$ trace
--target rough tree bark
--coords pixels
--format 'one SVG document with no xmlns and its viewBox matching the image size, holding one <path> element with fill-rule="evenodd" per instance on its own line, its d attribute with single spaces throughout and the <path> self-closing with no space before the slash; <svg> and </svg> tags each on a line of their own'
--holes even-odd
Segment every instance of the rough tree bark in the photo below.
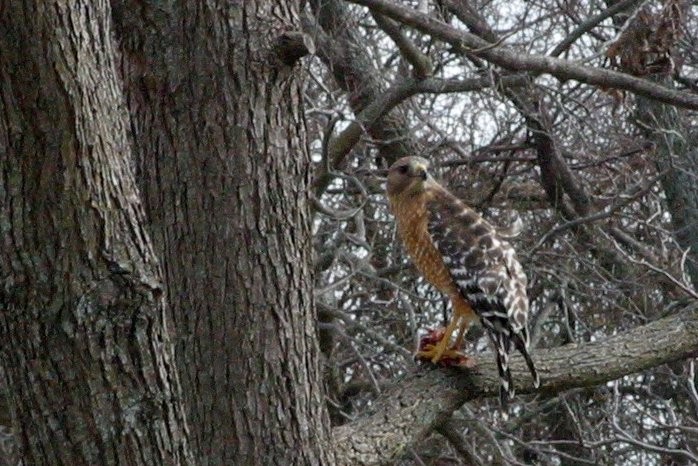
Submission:
<svg viewBox="0 0 698 466">
<path fill-rule="evenodd" d="M 132 170 L 123 97 L 115 71 L 115 54 L 111 43 L 110 8 L 105 1 L 43 2 L 5 2 L 0 10 L 0 277 L 0 348 L 25 465 L 191 464 L 179 383 L 165 321 L 165 305 L 160 268 L 144 225 L 144 217 Z"/>
<path fill-rule="evenodd" d="M 195 454 L 201 464 L 332 464 L 328 423 L 322 395 L 314 311 L 309 202 L 310 165 L 301 105 L 300 67 L 292 65 L 303 51 L 303 41 L 298 42 L 297 2 L 248 2 L 183 1 L 168 5 L 126 1 L 115 3 L 115 21 L 123 49 L 122 67 L 145 202 L 156 246 L 163 259 L 167 289 L 177 334 L 176 355 L 187 403 Z"/>
</svg>

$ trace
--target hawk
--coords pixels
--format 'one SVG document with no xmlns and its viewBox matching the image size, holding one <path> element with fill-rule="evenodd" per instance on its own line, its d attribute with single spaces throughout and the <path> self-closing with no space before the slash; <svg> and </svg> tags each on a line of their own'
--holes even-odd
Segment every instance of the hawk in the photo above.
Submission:
<svg viewBox="0 0 698 466">
<path fill-rule="evenodd" d="M 527 324 L 529 305 L 526 291 L 527 279 L 511 245 L 498 235 L 494 227 L 468 206 L 435 181 L 428 172 L 428 161 L 420 157 L 404 157 L 390 166 L 387 182 L 387 195 L 391 209 L 396 219 L 399 235 L 418 269 L 427 281 L 449 297 L 452 304 L 453 316 L 438 344 L 422 347 L 416 356 L 436 363 L 445 358 L 457 358 L 466 331 L 476 318 L 480 320 L 495 349 L 500 382 L 500 400 L 503 408 L 515 393 L 508 364 L 508 356 L 513 346 L 523 355 L 537 388 L 540 382 L 536 369 L 528 351 L 529 339 Z M 449 347 L 452 334 L 458 328 L 455 344 Z"/>
</svg>

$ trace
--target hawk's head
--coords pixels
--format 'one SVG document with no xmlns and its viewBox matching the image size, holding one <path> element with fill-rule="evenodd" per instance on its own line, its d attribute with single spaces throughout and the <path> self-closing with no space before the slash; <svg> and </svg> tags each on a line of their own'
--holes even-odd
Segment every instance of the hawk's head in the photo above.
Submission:
<svg viewBox="0 0 698 466">
<path fill-rule="evenodd" d="M 428 172 L 429 164 L 428 160 L 417 156 L 411 156 L 399 159 L 389 169 L 387 180 L 387 192 L 389 196 L 396 196 L 408 194 L 413 195 L 424 191 L 425 183 L 430 177 Z"/>
</svg>

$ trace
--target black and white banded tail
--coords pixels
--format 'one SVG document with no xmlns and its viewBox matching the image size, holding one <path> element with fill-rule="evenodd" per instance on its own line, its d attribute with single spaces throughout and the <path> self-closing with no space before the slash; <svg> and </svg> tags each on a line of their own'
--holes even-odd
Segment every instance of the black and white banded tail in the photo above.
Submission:
<svg viewBox="0 0 698 466">
<path fill-rule="evenodd" d="M 509 366 L 509 355 L 513 346 L 522 354 L 533 379 L 533 384 L 537 389 L 540 385 L 540 379 L 534 364 L 528 351 L 528 332 L 525 327 L 516 331 L 508 324 L 508 321 L 495 316 L 482 315 L 481 320 L 493 345 L 496 352 L 496 359 L 500 382 L 499 396 L 502 412 L 506 416 L 508 413 L 508 401 L 513 398 L 515 393 L 512 376 Z"/>
</svg>

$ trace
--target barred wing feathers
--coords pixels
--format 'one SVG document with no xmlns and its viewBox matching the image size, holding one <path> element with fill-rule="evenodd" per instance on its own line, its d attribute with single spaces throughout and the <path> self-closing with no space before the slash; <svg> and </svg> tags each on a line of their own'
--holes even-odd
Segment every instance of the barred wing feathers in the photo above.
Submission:
<svg viewBox="0 0 698 466">
<path fill-rule="evenodd" d="M 526 293 L 527 279 L 511 245 L 500 237 L 492 225 L 454 196 L 445 190 L 438 190 L 431 196 L 426 206 L 428 214 L 428 231 L 443 260 L 460 292 L 471 304 L 486 330 L 497 352 L 497 364 L 501 382 L 500 397 L 503 407 L 514 393 L 514 389 L 508 363 L 508 354 L 514 346 L 524 357 L 534 380 L 535 386 L 539 386 L 539 377 L 528 352 L 529 339 L 527 326 L 528 310 L 528 301 Z"/>
</svg>

